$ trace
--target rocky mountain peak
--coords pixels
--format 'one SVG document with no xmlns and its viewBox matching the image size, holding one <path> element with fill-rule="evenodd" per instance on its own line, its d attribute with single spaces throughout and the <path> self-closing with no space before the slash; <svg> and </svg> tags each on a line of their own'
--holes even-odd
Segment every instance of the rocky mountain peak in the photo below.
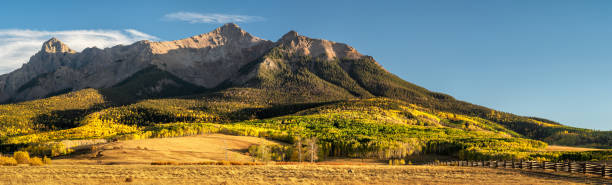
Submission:
<svg viewBox="0 0 612 185">
<path fill-rule="evenodd" d="M 315 57 L 322 58 L 329 60 L 336 58 L 346 58 L 355 59 L 363 57 L 363 55 L 359 53 L 352 47 L 345 44 L 322 39 L 317 39 L 299 35 L 297 32 L 292 30 L 287 33 L 280 38 L 277 42 L 283 48 L 285 52 L 289 53 L 293 53 L 299 55 Z"/>
<path fill-rule="evenodd" d="M 241 29 L 237 24 L 233 23 L 227 23 L 222 26 L 217 29 L 228 29 L 241 30 Z"/>
<path fill-rule="evenodd" d="M 42 52 L 51 53 L 75 53 L 77 52 L 71 49 L 65 44 L 56 38 L 54 37 L 43 43 L 41 50 Z"/>
<path fill-rule="evenodd" d="M 283 41 L 293 40 L 300 35 L 296 32 L 297 31 L 292 30 L 282 36 L 280 40 Z"/>
<path fill-rule="evenodd" d="M 217 28 L 210 33 L 226 36 L 235 36 L 248 35 L 250 36 L 247 32 L 243 30 L 237 25 L 233 23 L 227 23 L 222 26 Z"/>
<path fill-rule="evenodd" d="M 270 42 L 251 35 L 249 33 L 243 30 L 237 25 L 233 23 L 228 23 L 211 31 L 211 32 L 191 37 L 190 38 L 172 41 L 158 42 L 151 42 L 150 44 L 154 54 L 162 54 L 166 53 L 171 50 L 175 50 L 181 48 L 190 48 L 194 49 L 203 48 L 213 48 L 218 47 L 224 45 L 232 45 L 238 47 L 238 48 L 251 47 L 254 45 L 260 44 L 262 42 Z"/>
</svg>

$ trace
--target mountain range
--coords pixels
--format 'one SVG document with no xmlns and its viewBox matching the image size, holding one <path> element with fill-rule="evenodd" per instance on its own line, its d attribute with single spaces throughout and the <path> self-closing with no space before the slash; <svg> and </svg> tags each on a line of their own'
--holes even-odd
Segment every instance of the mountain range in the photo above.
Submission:
<svg viewBox="0 0 612 185">
<path fill-rule="evenodd" d="M 7 150 L 66 139 L 107 138 L 137 133 L 155 133 L 169 124 L 215 123 L 219 127 L 235 124 L 252 129 L 270 129 L 293 136 L 295 129 L 288 129 L 290 124 L 309 131 L 303 134 L 315 135 L 329 144 L 330 156 L 352 156 L 354 151 L 342 153 L 349 146 L 378 147 L 383 147 L 380 142 L 397 141 L 407 142 L 407 138 L 419 138 L 422 145 L 429 149 L 436 143 L 447 148 L 443 151 L 457 155 L 468 155 L 506 156 L 491 153 L 505 147 L 507 143 L 530 143 L 527 149 L 520 147 L 510 151 L 518 153 L 541 149 L 540 141 L 552 144 L 606 148 L 612 147 L 612 132 L 569 127 L 546 119 L 520 116 L 457 100 L 451 96 L 431 91 L 406 81 L 384 69 L 373 57 L 362 54 L 346 44 L 303 36 L 292 30 L 274 42 L 253 36 L 231 22 L 208 33 L 180 40 L 163 42 L 141 41 L 126 46 L 120 45 L 109 48 L 88 48 L 78 53 L 56 38 L 46 41 L 39 52 L 18 70 L 0 76 L 0 121 L 0 142 Z M 98 123 L 112 123 L 111 126 L 102 126 Z M 83 129 L 105 130 L 103 133 Z M 329 136 L 329 132 L 340 135 Z"/>
<path fill-rule="evenodd" d="M 118 46 L 103 49 L 93 48 L 88 48 L 80 52 L 76 52 L 54 37 L 44 43 L 41 50 L 19 69 L 8 74 L 0 76 L 0 102 L 16 102 L 41 98 L 72 91 L 89 88 L 107 88 L 117 85 L 135 74 L 151 67 L 159 69 L 194 85 L 208 89 L 215 88 L 225 82 L 235 85 L 243 85 L 255 75 L 261 69 L 254 69 L 243 74 L 239 70 L 263 57 L 273 49 L 283 48 L 284 52 L 317 58 L 329 59 L 338 58 L 358 59 L 364 57 L 353 48 L 344 44 L 300 36 L 294 31 L 288 33 L 276 42 L 262 39 L 251 35 L 234 24 L 227 24 L 208 33 L 180 40 L 164 42 L 141 41 L 127 46 Z M 157 83 L 160 87 L 178 83 L 167 79 Z M 273 61 L 263 61 L 267 68 L 272 68 L 276 66 Z"/>
</svg>

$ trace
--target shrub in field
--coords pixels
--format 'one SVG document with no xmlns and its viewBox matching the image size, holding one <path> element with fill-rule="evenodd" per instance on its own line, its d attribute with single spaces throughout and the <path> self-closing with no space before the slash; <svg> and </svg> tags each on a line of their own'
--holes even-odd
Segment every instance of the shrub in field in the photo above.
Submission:
<svg viewBox="0 0 612 185">
<path fill-rule="evenodd" d="M 244 165 L 264 165 L 264 163 L 252 162 L 248 162 L 244 163 Z"/>
<path fill-rule="evenodd" d="M 17 161 L 18 164 L 28 164 L 30 161 L 30 157 L 28 152 L 24 151 L 18 151 L 13 154 L 13 158 Z"/>
<path fill-rule="evenodd" d="M 155 161 L 157 162 L 152 162 L 151 165 L 178 165 L 179 163 L 172 161 Z"/>
<path fill-rule="evenodd" d="M 70 153 L 74 151 L 73 150 L 66 147 L 64 144 L 60 143 L 47 143 L 45 144 L 34 144 L 27 146 L 29 147 L 24 148 L 24 151 L 27 151 L 29 154 L 39 156 L 52 156 L 52 157 L 56 156 L 65 155 Z"/>
<path fill-rule="evenodd" d="M 52 162 L 52 160 L 46 156 L 44 156 L 42 160 L 43 163 L 48 165 L 49 164 L 53 163 Z"/>
<path fill-rule="evenodd" d="M 32 157 L 31 159 L 30 157 L 29 164 L 32 166 L 39 166 L 44 165 L 43 160 L 39 157 Z"/>
<path fill-rule="evenodd" d="M 197 163 L 199 165 L 216 165 L 217 162 L 213 161 L 205 161 Z"/>
<path fill-rule="evenodd" d="M 389 161 L 389 165 L 405 165 L 405 160 L 403 159 L 390 159 Z"/>
<path fill-rule="evenodd" d="M 10 157 L 0 156 L 0 165 L 7 166 L 12 166 L 17 165 L 17 161 L 14 158 Z"/>
</svg>

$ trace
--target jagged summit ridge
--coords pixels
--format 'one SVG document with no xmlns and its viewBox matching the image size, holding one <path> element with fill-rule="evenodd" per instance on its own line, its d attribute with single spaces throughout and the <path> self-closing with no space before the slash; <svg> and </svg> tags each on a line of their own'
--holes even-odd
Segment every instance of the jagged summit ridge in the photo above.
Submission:
<svg viewBox="0 0 612 185">
<path fill-rule="evenodd" d="M 250 47 L 254 45 L 260 44 L 262 42 L 271 42 L 266 40 L 253 36 L 236 25 L 232 23 L 228 23 L 208 33 L 203 34 L 184 39 L 172 41 L 156 42 L 150 42 L 150 46 L 154 54 L 163 54 L 167 53 L 172 50 L 175 50 L 181 48 L 195 48 L 218 47 L 222 45 L 226 45 L 232 42 L 234 44 L 238 44 L 245 47 Z"/>
<path fill-rule="evenodd" d="M 53 37 L 47 41 L 43 43 L 41 50 L 41 52 L 52 53 L 75 53 L 77 52 L 71 49 L 65 44 L 56 38 L 54 37 Z"/>
<path fill-rule="evenodd" d="M 150 42 L 150 47 L 154 56 L 151 63 L 187 81 L 206 88 L 213 88 L 234 75 L 244 65 L 262 56 L 274 46 L 274 42 L 253 36 L 236 25 L 232 23 L 228 23 L 208 33 L 203 34 L 180 40 L 161 42 Z"/>
</svg>

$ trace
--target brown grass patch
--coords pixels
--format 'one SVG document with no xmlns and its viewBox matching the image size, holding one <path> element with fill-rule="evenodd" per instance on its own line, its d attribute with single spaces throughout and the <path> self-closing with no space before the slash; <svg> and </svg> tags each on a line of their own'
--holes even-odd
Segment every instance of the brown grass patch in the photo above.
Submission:
<svg viewBox="0 0 612 185">
<path fill-rule="evenodd" d="M 597 151 L 602 150 L 604 149 L 590 148 L 574 147 L 568 146 L 550 145 L 544 150 L 549 151 L 575 151 L 579 152 L 584 151 Z"/>
<path fill-rule="evenodd" d="M 185 162 L 165 161 L 158 161 L 156 162 L 152 162 L 151 165 L 223 165 L 227 166 L 254 165 L 263 165 L 266 163 L 256 162 L 251 162 L 231 161 L 212 161 L 192 162 Z"/>
</svg>

